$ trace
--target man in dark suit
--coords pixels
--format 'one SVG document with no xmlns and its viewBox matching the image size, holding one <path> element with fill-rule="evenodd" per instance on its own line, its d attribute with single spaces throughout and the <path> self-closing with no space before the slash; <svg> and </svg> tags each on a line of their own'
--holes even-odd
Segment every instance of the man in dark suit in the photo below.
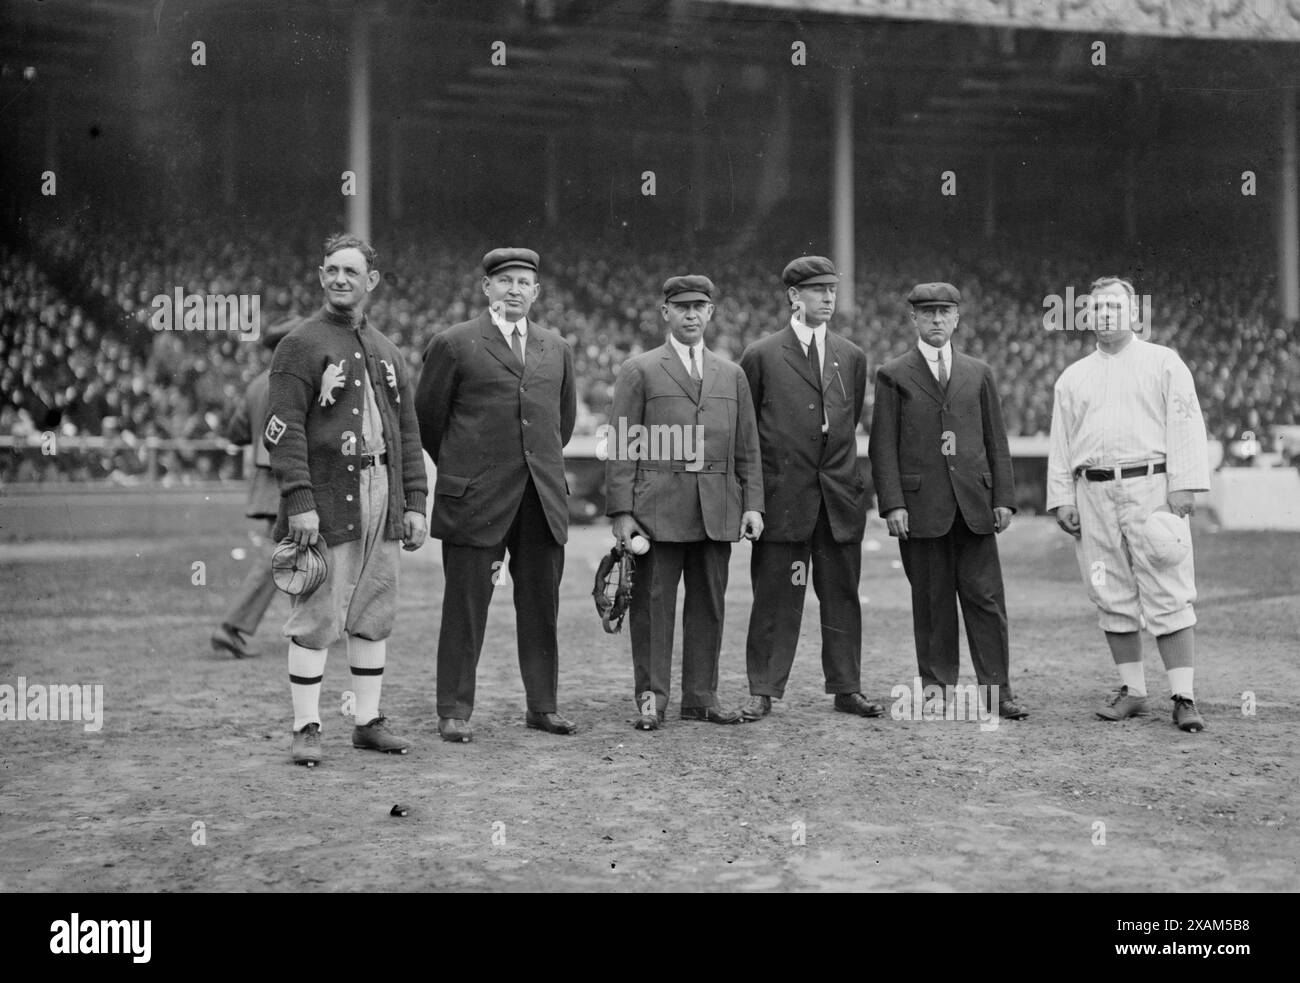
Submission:
<svg viewBox="0 0 1300 983">
<path fill-rule="evenodd" d="M 716 694 L 731 543 L 744 537 L 755 541 L 763 532 L 763 495 L 758 435 L 753 404 L 743 371 L 704 348 L 703 334 L 712 315 L 714 286 L 706 276 L 674 276 L 664 283 L 661 313 L 671 332 L 664 345 L 624 361 L 616 383 L 606 441 L 607 514 L 613 516 L 613 536 L 627 547 L 637 535 L 650 541 L 650 550 L 637 557 L 630 615 L 638 730 L 656 730 L 662 724 L 668 699 L 678 583 L 685 578 L 681 719 L 727 724 L 742 722 L 741 712 L 719 707 Z"/>
<path fill-rule="evenodd" d="M 866 355 L 857 345 L 828 331 L 827 323 L 834 312 L 838 276 L 829 258 L 808 255 L 790 262 L 781 275 L 793 313 L 788 326 L 751 344 L 740 357 L 757 413 L 766 506 L 764 536 L 752 546 L 751 575 L 754 596 L 746 645 L 750 698 L 742 712 L 747 720 L 758 720 L 770 712 L 772 698 L 782 699 L 797 648 L 810 562 L 813 584 L 821 610 L 822 661 L 826 692 L 834 695 L 834 709 L 867 717 L 882 716 L 885 707 L 867 700 L 860 692 L 861 612 L 858 587 L 867 502 L 864 482 L 858 471 L 856 433 L 867 384 Z"/>
<path fill-rule="evenodd" d="M 877 375 L 869 451 L 880 514 L 886 519 L 891 536 L 899 538 L 902 563 L 911 585 L 914 631 L 920 679 L 927 686 L 951 687 L 957 683 L 959 656 L 956 597 L 960 602 L 975 672 L 983 693 L 998 692 L 1000 716 L 1015 720 L 1028 714 L 1013 696 L 1009 684 L 1009 650 L 1005 596 L 995 535 L 1009 527 L 1015 508 L 1011 459 L 995 383 L 988 364 L 954 351 L 950 340 L 959 320 L 960 292 L 949 283 L 918 284 L 907 297 L 919 341 L 908 352 L 887 362 Z"/>
<path fill-rule="evenodd" d="M 563 449 L 572 434 L 577 410 L 572 350 L 561 336 L 526 317 L 539 292 L 537 253 L 526 248 L 494 249 L 483 258 L 483 288 L 490 310 L 435 335 L 427 347 L 415 398 L 422 442 L 438 468 L 429 534 L 442 540 L 445 583 L 437 660 L 437 705 L 440 735 L 447 741 L 470 741 L 477 669 L 494 585 L 507 581 L 500 567 L 507 549 L 516 610 L 518 655 L 527 699 L 526 725 L 556 734 L 574 733 L 577 725 L 557 713 L 558 675 L 557 616 L 568 521 Z"/>
<path fill-rule="evenodd" d="M 248 647 L 248 637 L 254 635 L 277 590 L 272 574 L 271 551 L 275 543 L 272 532 L 279 511 L 280 493 L 270 462 L 269 452 L 261 441 L 254 441 L 254 434 L 261 434 L 267 414 L 270 372 L 269 367 L 251 381 L 227 428 L 226 437 L 235 446 L 253 445 L 252 463 L 246 517 L 257 520 L 261 526 L 255 557 L 225 617 L 210 638 L 214 650 L 228 652 L 236 658 L 249 658 L 260 654 Z M 273 352 L 278 344 L 302 319 L 293 318 L 264 330 L 262 343 Z"/>
</svg>

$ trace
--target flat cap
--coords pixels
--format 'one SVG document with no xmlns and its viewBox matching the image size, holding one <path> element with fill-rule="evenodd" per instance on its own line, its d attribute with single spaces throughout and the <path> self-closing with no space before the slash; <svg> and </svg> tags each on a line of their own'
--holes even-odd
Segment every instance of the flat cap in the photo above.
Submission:
<svg viewBox="0 0 1300 983">
<path fill-rule="evenodd" d="M 702 300 L 711 302 L 711 296 L 714 291 L 714 285 L 710 279 L 701 275 L 684 275 L 671 277 L 664 282 L 663 289 L 665 302 L 673 301 L 682 303 L 690 301 Z"/>
<path fill-rule="evenodd" d="M 539 264 L 539 255 L 534 251 L 526 248 L 510 247 L 504 247 L 490 250 L 483 258 L 483 266 L 485 274 L 489 276 L 501 270 L 511 268 L 522 268 L 537 272 Z"/>
<path fill-rule="evenodd" d="M 915 306 L 955 306 L 961 304 L 961 296 L 957 288 L 948 283 L 942 282 L 921 283 L 913 287 L 907 298 L 908 302 Z"/>
<path fill-rule="evenodd" d="M 799 287 L 820 284 L 837 284 L 839 279 L 833 263 L 828 258 L 819 256 L 804 256 L 791 261 L 784 269 L 782 275 L 783 284 L 787 287 Z"/>
</svg>

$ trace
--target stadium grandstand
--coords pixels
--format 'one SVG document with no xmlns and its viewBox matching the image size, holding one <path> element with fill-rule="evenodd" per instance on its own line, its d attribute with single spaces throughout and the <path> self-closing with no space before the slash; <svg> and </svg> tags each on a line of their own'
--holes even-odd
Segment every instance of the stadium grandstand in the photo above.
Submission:
<svg viewBox="0 0 1300 983">
<path fill-rule="evenodd" d="M 728 3 L 675 0 L 322 3 L 75 1 L 4 6 L 0 66 L 8 145 L 0 165 L 0 484 L 235 482 L 244 466 L 222 435 L 247 382 L 268 364 L 267 350 L 228 331 L 159 331 L 151 322 L 154 297 L 182 294 L 258 296 L 263 326 L 307 313 L 320 304 L 315 268 L 324 235 L 344 227 L 372 238 L 384 277 L 369 312 L 416 366 L 430 336 L 481 306 L 477 260 L 494 244 L 527 244 L 542 253 L 542 295 L 534 314 L 572 342 L 580 381 L 579 434 L 599 426 L 622 359 L 661 341 L 658 285 L 672 272 L 707 272 L 720 289 L 710 346 L 730 359 L 787 317 L 778 271 L 799 252 L 831 254 L 847 277 L 835 323 L 867 351 L 872 370 L 911 342 L 904 295 L 917 280 L 950 280 L 963 291 L 962 349 L 995 365 L 1008 428 L 1026 460 L 1042 455 L 1056 376 L 1091 347 L 1090 335 L 1046 323 L 1047 298 L 1085 289 L 1099 273 L 1128 275 L 1152 302 L 1152 339 L 1176 348 L 1194 372 L 1207 423 L 1227 463 L 1288 463 L 1300 414 L 1300 244 L 1297 240 L 1296 101 L 1300 8 L 1271 0 L 1230 4 L 1102 0 L 1034 5 L 926 0 Z"/>
</svg>

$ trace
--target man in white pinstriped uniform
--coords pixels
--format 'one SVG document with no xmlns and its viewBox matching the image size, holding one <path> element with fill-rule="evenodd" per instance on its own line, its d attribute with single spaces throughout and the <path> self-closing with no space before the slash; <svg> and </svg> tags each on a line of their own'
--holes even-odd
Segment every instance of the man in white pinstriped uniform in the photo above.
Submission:
<svg viewBox="0 0 1300 983">
<path fill-rule="evenodd" d="M 1119 277 L 1104 277 L 1093 282 L 1089 317 L 1097 339 L 1097 350 L 1066 368 L 1055 385 L 1046 502 L 1061 528 L 1075 538 L 1078 563 L 1120 675 L 1122 687 L 1096 714 L 1104 720 L 1118 720 L 1148 712 L 1140 631 L 1143 626 L 1154 635 L 1169 678 L 1175 723 L 1185 731 L 1199 731 L 1205 726 L 1193 698 L 1195 601 L 1196 593 L 1192 550 L 1178 563 L 1163 569 L 1148 561 L 1140 528 L 1150 514 L 1163 508 L 1182 518 L 1194 512 L 1195 493 L 1210 488 L 1207 436 L 1190 371 L 1174 350 L 1137 338 L 1138 302 L 1132 283 Z"/>
</svg>

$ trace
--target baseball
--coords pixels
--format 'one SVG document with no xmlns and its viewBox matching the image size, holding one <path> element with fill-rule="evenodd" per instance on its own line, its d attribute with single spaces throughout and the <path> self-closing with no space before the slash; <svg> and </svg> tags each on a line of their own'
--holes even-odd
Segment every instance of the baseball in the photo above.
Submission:
<svg viewBox="0 0 1300 983">
<path fill-rule="evenodd" d="M 636 534 L 629 540 L 629 549 L 635 555 L 644 555 L 650 548 L 650 542 L 643 536 Z"/>
</svg>

